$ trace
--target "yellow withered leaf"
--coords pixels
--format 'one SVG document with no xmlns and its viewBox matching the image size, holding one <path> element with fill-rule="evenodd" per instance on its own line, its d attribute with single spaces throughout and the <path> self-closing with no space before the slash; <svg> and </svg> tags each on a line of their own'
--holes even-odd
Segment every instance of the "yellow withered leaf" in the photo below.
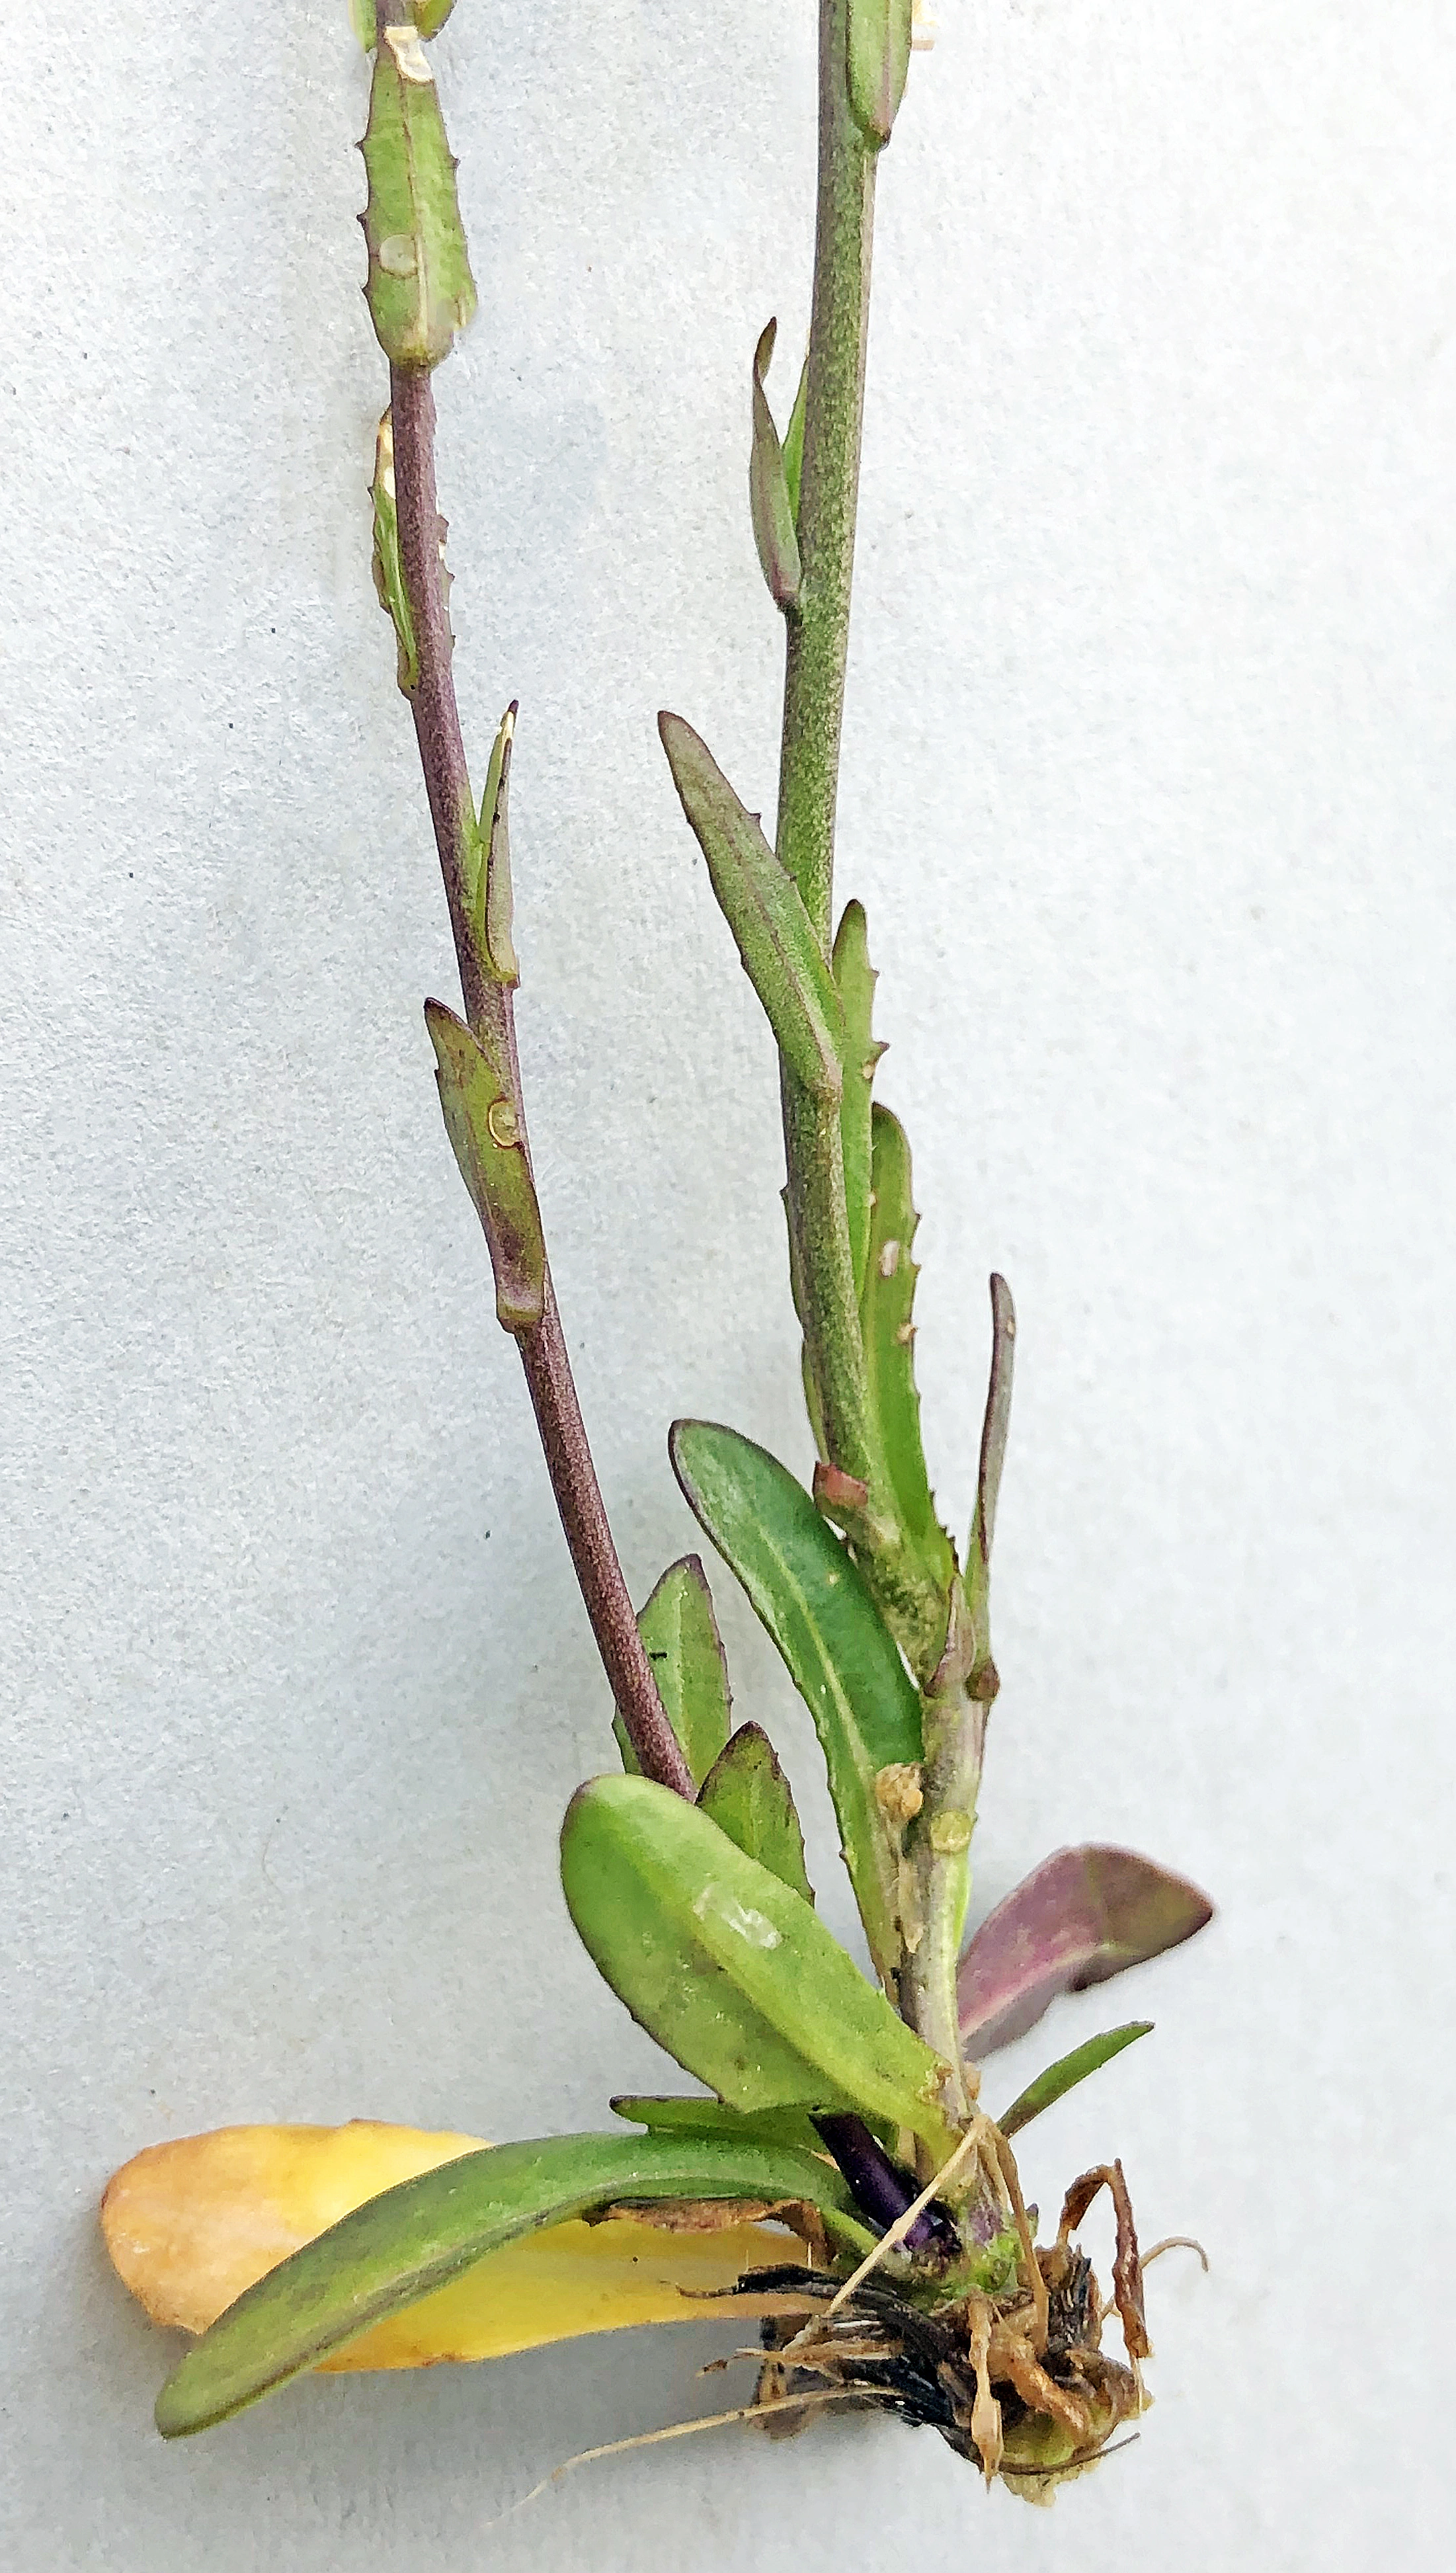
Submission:
<svg viewBox="0 0 1456 2573">
<path fill-rule="evenodd" d="M 155 2322 L 199 2333 L 255 2281 L 364 2200 L 461 2154 L 481 2150 L 480 2139 L 358 2120 L 346 2126 L 251 2126 L 228 2128 L 147 2148 L 116 2173 L 104 2194 L 101 2215 L 107 2247 L 118 2273 Z M 705 2307 L 700 2298 L 732 2290 L 740 2274 L 804 2257 L 783 2233 L 746 2220 L 712 2231 L 678 2230 L 614 2214 L 596 2223 L 575 2219 L 543 2228 L 483 2257 L 465 2274 L 352 2343 L 323 2367 L 332 2371 L 395 2368 L 499 2356 L 553 2341 L 632 2325 L 758 2313 L 770 2300 L 737 2297 Z"/>
</svg>

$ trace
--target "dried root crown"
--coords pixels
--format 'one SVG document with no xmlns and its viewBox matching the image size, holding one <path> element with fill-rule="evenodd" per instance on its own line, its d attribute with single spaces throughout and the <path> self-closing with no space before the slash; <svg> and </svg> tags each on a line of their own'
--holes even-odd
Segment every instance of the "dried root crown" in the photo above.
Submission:
<svg viewBox="0 0 1456 2573">
<path fill-rule="evenodd" d="M 913 2426 L 932 2426 L 963 2456 L 1029 2500 L 1050 2502 L 1059 2483 L 1094 2464 L 1119 2426 L 1137 2416 L 1145 2404 L 1137 2364 L 1148 2352 L 1136 2234 L 1120 2162 L 1086 2172 L 1069 2190 L 1057 2241 L 1039 2251 L 1023 2236 L 1032 2274 L 1008 2276 L 999 2293 L 952 2291 L 939 2302 L 918 2283 L 875 2272 L 854 2280 L 848 2293 L 830 2276 L 797 2267 L 755 2273 L 740 2286 L 783 2296 L 785 2306 L 762 2323 L 763 2360 L 754 2407 L 765 2428 L 782 2435 L 806 2421 L 811 2393 L 825 2406 L 861 2406 L 892 2412 Z M 1112 2293 L 1131 2364 L 1123 2365 L 1099 2349 L 1104 2306 L 1089 2260 L 1070 2237 L 1102 2186 L 1112 2194 L 1117 2231 Z"/>
</svg>

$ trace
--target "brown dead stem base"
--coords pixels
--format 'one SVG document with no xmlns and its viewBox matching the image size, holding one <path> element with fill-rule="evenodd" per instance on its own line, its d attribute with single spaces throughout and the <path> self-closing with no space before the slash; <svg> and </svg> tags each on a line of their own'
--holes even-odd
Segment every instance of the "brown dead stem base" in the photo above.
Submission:
<svg viewBox="0 0 1456 2573">
<path fill-rule="evenodd" d="M 957 2452 L 1031 2501 L 1049 2502 L 1058 2484 L 1094 2464 L 1117 2428 L 1144 2409 L 1139 2362 L 1149 2354 L 1135 2229 L 1120 2162 L 1088 2171 L 1069 2188 L 1056 2243 L 1028 2253 L 1037 2266 L 1010 2297 L 960 2296 L 941 2302 L 882 2273 L 865 2276 L 846 2298 L 833 2276 L 800 2267 L 758 2272 L 740 2281 L 740 2289 L 784 2296 L 787 2308 L 764 2321 L 754 2413 L 772 2435 L 789 2435 L 804 2423 L 811 2393 L 837 2406 L 887 2410 L 914 2426 L 934 2426 Z M 1070 2238 L 1103 2185 L 1111 2192 L 1117 2224 L 1112 2295 L 1130 2365 L 1106 2357 L 1099 2347 L 1105 2305 L 1089 2261 Z"/>
</svg>

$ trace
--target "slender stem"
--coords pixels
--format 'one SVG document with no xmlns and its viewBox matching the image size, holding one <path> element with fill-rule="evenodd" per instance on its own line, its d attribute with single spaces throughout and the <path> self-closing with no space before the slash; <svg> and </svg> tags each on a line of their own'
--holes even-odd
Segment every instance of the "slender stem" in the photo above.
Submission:
<svg viewBox="0 0 1456 2573">
<path fill-rule="evenodd" d="M 833 873 L 839 764 L 849 633 L 868 331 L 876 156 L 852 116 L 847 84 L 848 0 L 820 0 L 819 163 L 814 281 L 798 530 L 802 571 L 798 604 L 786 617 L 786 663 L 776 852 L 793 877 L 828 955 L 833 924 Z M 918 1672 L 933 1664 L 945 1629 L 945 1603 L 909 1548 L 869 1396 L 845 1201 L 843 1142 L 838 1112 L 815 1100 L 786 1068 L 781 1081 L 789 1214 L 807 1356 L 826 1460 L 867 1486 L 867 1506 L 848 1531 L 882 1610 Z"/>
<path fill-rule="evenodd" d="M 900 1971 L 898 1997 L 902 2015 L 951 2068 L 947 2104 L 953 2116 L 964 2118 L 971 2106 L 963 2069 L 956 1973 L 970 1891 L 969 1852 L 976 1816 L 990 1702 L 978 1695 L 984 1676 L 974 1668 L 974 1640 L 960 1579 L 954 1584 L 949 1638 L 941 1669 L 922 1699 L 924 1806 L 909 1835 L 907 1850 L 921 1935 Z"/>
<path fill-rule="evenodd" d="M 798 523 L 802 575 L 797 609 L 789 614 L 777 848 L 827 949 L 831 935 L 835 822 L 851 599 L 867 347 L 876 161 L 850 111 L 846 73 L 848 0 L 821 0 L 818 197 L 807 399 Z"/>
<path fill-rule="evenodd" d="M 970 1889 L 969 1849 L 975 1826 L 989 1716 L 1000 1685 L 989 1632 L 991 1555 L 1013 1390 L 1016 1319 L 1011 1291 L 999 1274 L 990 1280 L 994 1339 L 966 1577 L 954 1582 L 947 1642 L 940 1668 L 922 1698 L 925 1802 L 908 1845 L 922 1934 L 900 1973 L 900 1999 L 904 2015 L 953 2067 L 964 2097 L 956 1975 Z"/>
<path fill-rule="evenodd" d="M 851 597 L 867 341 L 876 160 L 851 116 L 846 80 L 847 0 L 822 0 L 819 87 L 819 182 L 806 418 L 798 519 L 802 574 L 798 606 L 788 617 L 777 837 L 778 856 L 792 875 L 827 954 L 832 936 L 834 837 Z M 871 1426 L 847 1222 L 839 1120 L 785 1071 L 782 1084 L 789 1209 L 803 1293 L 805 1335 L 828 1460 L 875 1488 L 884 1478 Z"/>
<path fill-rule="evenodd" d="M 485 973 L 471 937 L 464 900 L 464 849 L 474 813 L 451 671 L 452 646 L 441 566 L 433 455 L 434 409 L 428 374 L 391 369 L 391 419 L 400 558 L 417 644 L 418 676 L 410 701 L 448 907 L 468 1022 L 476 1033 L 489 1036 L 510 1066 L 514 1108 L 523 1145 L 526 1132 L 514 1038 L 512 993 Z M 542 1319 L 517 1337 L 554 1495 L 579 1587 L 612 1692 L 644 1775 L 692 1800 L 695 1785 L 664 1710 L 638 1630 L 592 1460 L 549 1275 Z"/>
</svg>

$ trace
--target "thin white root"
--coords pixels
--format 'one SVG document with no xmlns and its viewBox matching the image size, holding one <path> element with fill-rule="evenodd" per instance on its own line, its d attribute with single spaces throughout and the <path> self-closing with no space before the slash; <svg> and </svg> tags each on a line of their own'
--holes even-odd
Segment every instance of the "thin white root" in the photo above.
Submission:
<svg viewBox="0 0 1456 2573">
<path fill-rule="evenodd" d="M 591 2448 L 570 2456 L 514 2503 L 485 2524 L 486 2532 L 498 2527 L 546 2493 L 570 2471 L 610 2457 L 738 2423 L 760 2419 L 763 2407 L 751 2404 L 713 2415 L 703 2416 Z M 844 2401 L 841 2393 L 826 2394 L 816 2389 L 782 2396 L 774 2408 L 811 2410 Z"/>
<path fill-rule="evenodd" d="M 1205 2249 L 1194 2237 L 1182 2236 L 1169 2236 L 1163 2238 L 1142 2254 L 1140 2264 L 1143 2270 L 1166 2251 L 1176 2248 L 1182 2248 L 1194 2252 L 1199 2260 L 1204 2274 L 1209 2274 L 1210 2262 Z"/>
</svg>

